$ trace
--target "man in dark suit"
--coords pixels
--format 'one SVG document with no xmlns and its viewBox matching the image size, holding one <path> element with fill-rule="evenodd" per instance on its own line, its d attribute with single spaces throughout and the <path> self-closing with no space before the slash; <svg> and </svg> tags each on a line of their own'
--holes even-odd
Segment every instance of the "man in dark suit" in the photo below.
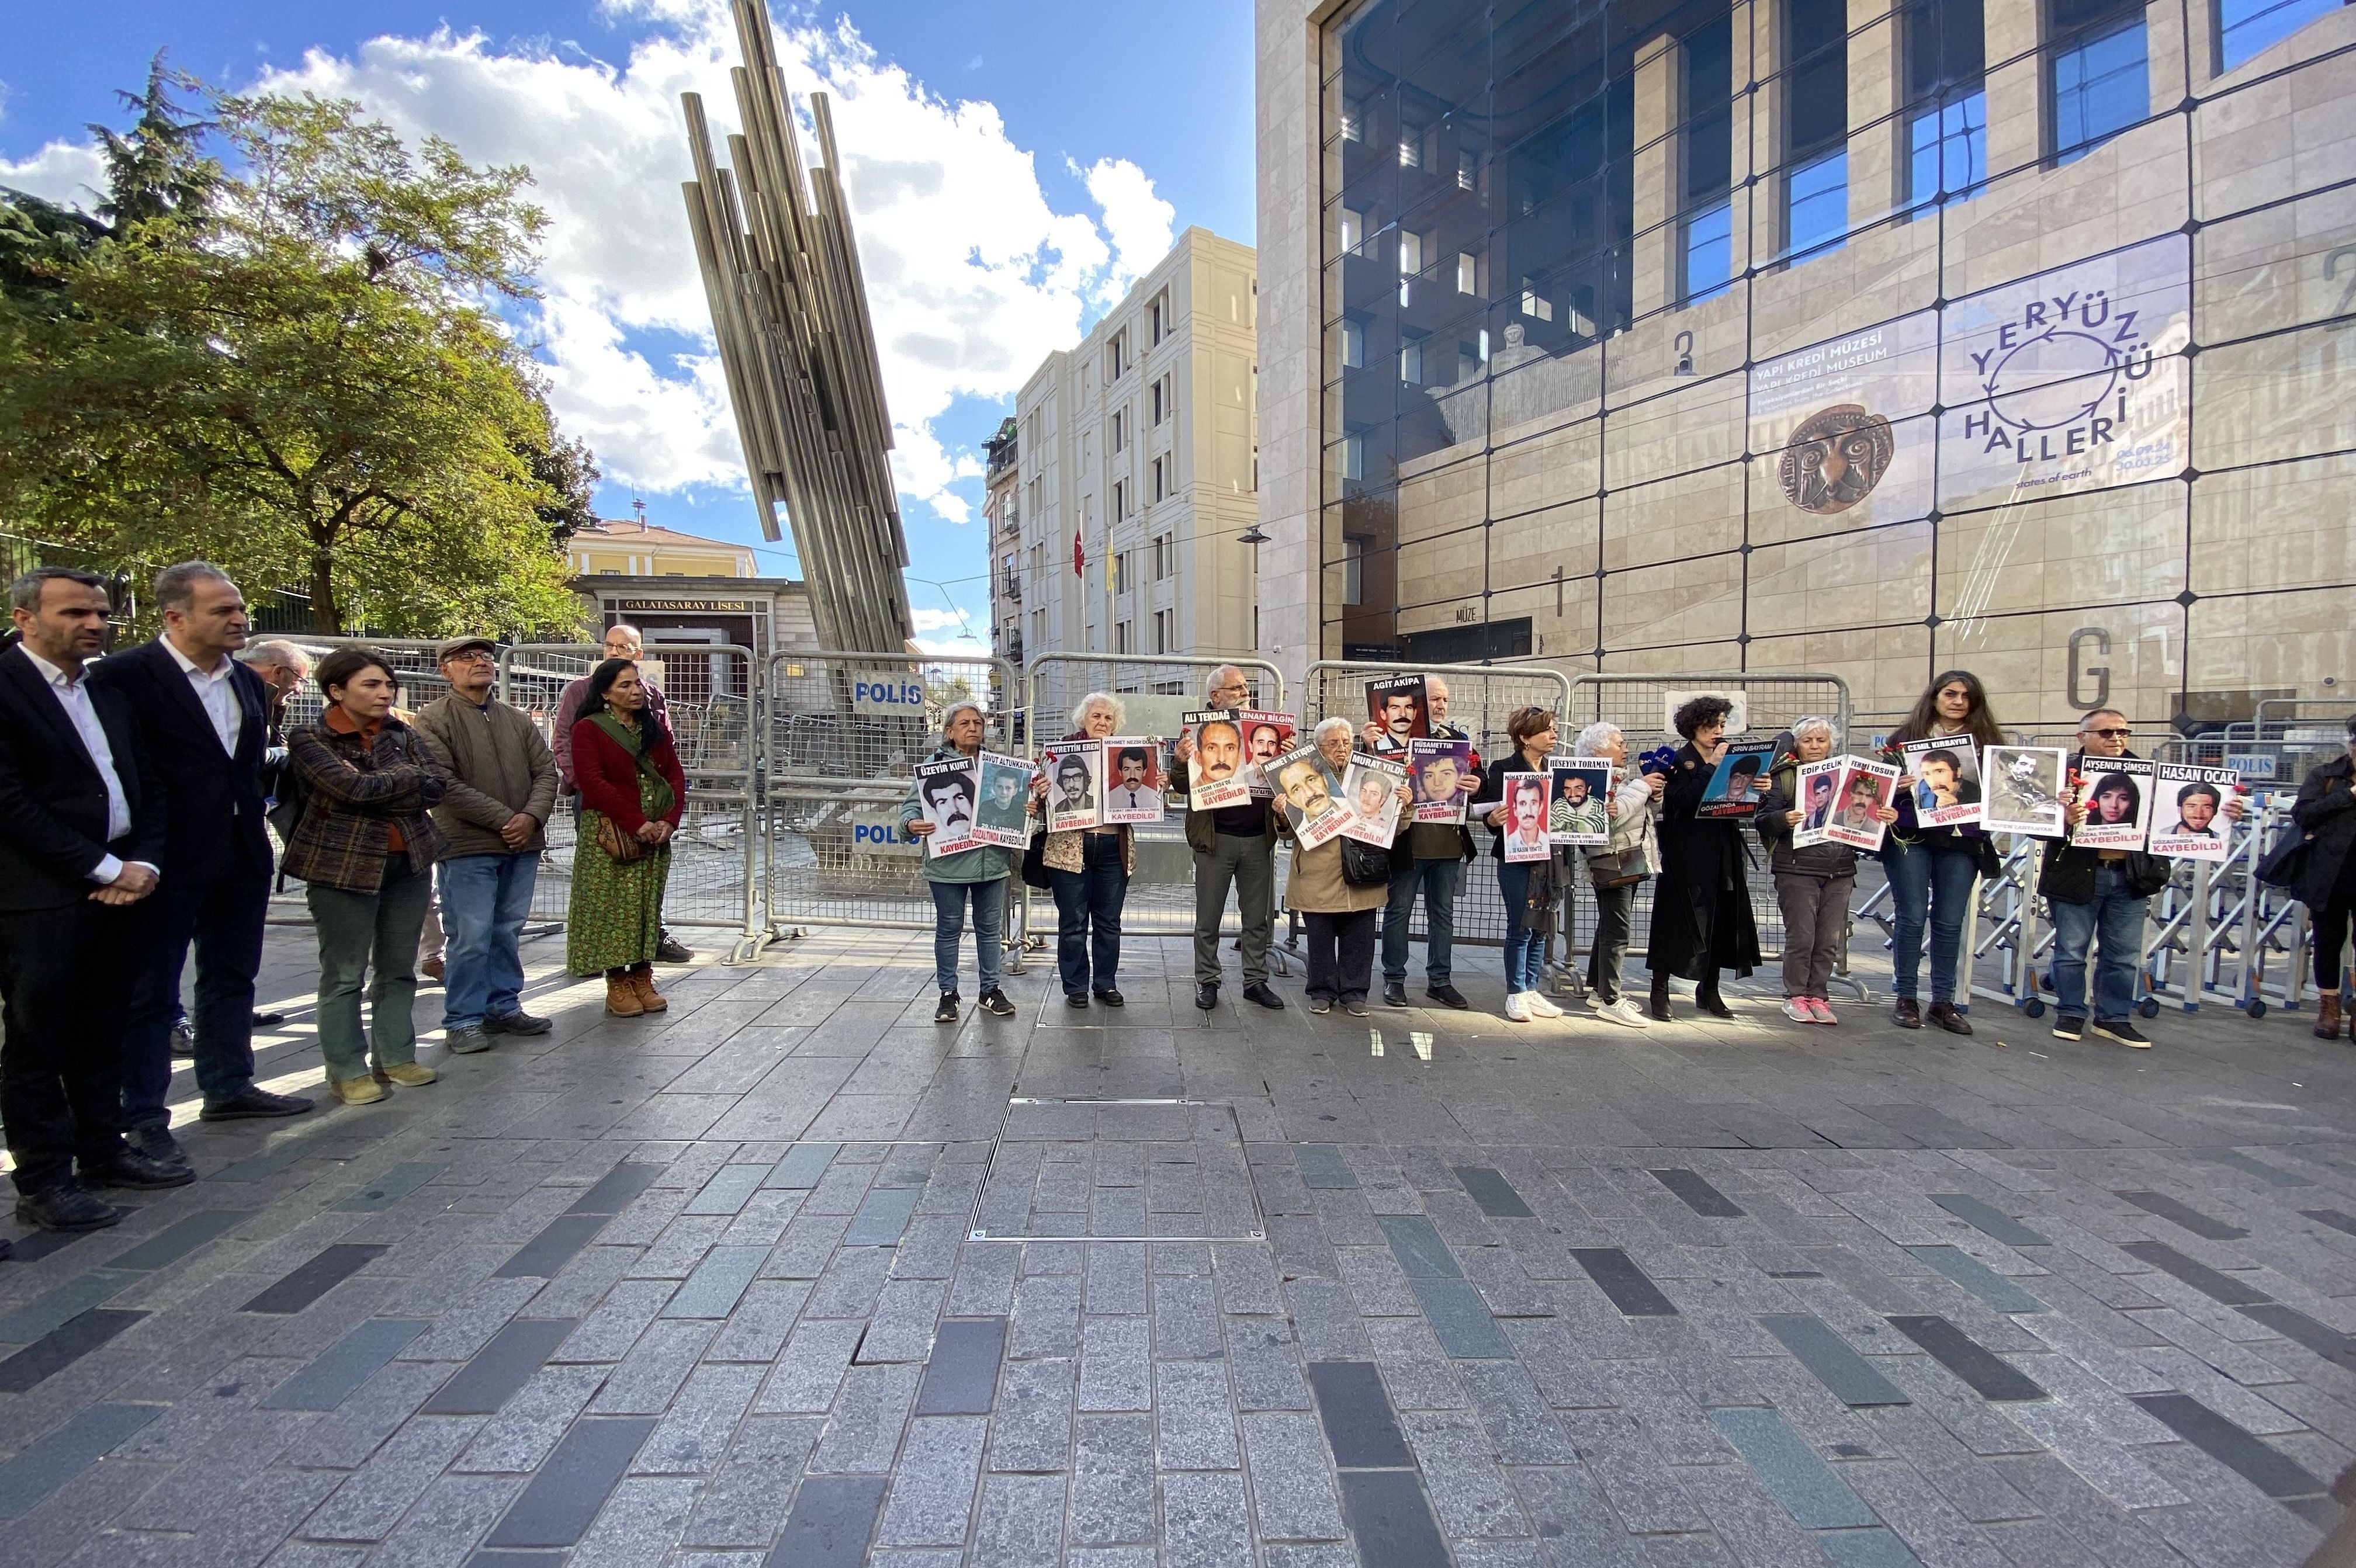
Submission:
<svg viewBox="0 0 2356 1568">
<path fill-rule="evenodd" d="M 184 963 L 193 936 L 198 967 L 193 1014 L 196 1076 L 205 1121 L 286 1116 L 309 1111 L 311 1100 L 266 1093 L 253 1083 L 252 1008 L 273 865 L 261 777 L 266 738 L 267 691 L 258 676 L 232 656 L 247 639 L 249 623 L 242 596 L 225 572 L 194 560 L 167 568 L 156 577 L 153 594 L 166 624 L 161 637 L 99 662 L 91 681 L 127 699 L 151 758 L 168 784 L 164 859 L 171 873 L 157 893 L 154 940 L 134 984 L 123 1059 L 123 1104 L 127 1133 L 135 1147 L 157 1160 L 187 1162 L 169 1129 L 170 1034 Z"/>
<path fill-rule="evenodd" d="M 0 1005 L 5 1005 L 5 1040 L 0 1040 L 0 1121 L 5 1123 L 20 1219 L 47 1229 L 77 1232 L 113 1225 L 123 1215 L 86 1187 L 165 1188 L 187 1184 L 194 1173 L 126 1147 L 120 1130 L 120 1051 L 128 997 L 116 966 L 145 945 L 149 896 L 157 886 L 165 837 L 163 792 L 126 701 L 89 683 L 82 666 L 103 645 L 110 602 L 100 577 L 54 566 L 26 573 L 10 589 L 11 619 L 22 640 L 0 654 Z"/>
</svg>

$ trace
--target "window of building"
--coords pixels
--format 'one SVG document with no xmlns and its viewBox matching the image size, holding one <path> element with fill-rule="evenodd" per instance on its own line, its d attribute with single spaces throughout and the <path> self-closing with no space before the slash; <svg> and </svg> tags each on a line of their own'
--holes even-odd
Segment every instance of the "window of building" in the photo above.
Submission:
<svg viewBox="0 0 2356 1568">
<path fill-rule="evenodd" d="M 1398 165 L 1401 168 L 1413 169 L 1424 166 L 1424 133 L 1422 129 L 1402 123 L 1398 145 Z"/>
<path fill-rule="evenodd" d="M 1810 163 L 1794 169 L 1786 178 L 1787 211 L 1787 250 L 1794 261 L 1837 247 L 1843 243 L 1847 227 L 1847 154 L 1845 150 L 1824 155 Z"/>
<path fill-rule="evenodd" d="M 1520 314 L 1543 321 L 1552 321 L 1554 313 L 1552 304 L 1540 293 L 1536 280 L 1526 277 L 1522 280 L 1520 291 Z"/>
<path fill-rule="evenodd" d="M 1793 40 L 1783 97 L 1785 125 L 1785 251 L 1794 261 L 1839 245 L 1847 230 L 1847 89 L 1846 0 L 1785 0 L 1786 37 Z"/>
<path fill-rule="evenodd" d="M 1681 52 L 1686 114 L 1680 139 L 1680 207 L 1686 215 L 1681 225 L 1679 298 L 1687 304 L 1708 297 L 1730 283 L 1732 272 L 1731 174 L 1732 161 L 1732 41 L 1730 16 L 1721 14 L 1684 37 Z"/>
<path fill-rule="evenodd" d="M 1154 382 L 1151 389 L 1151 418 L 1152 425 L 1158 427 L 1169 418 L 1174 410 L 1174 379 L 1168 374 Z"/>
<path fill-rule="evenodd" d="M 1723 290 L 1732 279 L 1731 203 L 1723 201 L 1689 218 L 1685 226 L 1685 244 L 1682 255 L 1681 296 L 1687 304 L 1700 302 Z"/>
<path fill-rule="evenodd" d="M 1365 237 L 1365 220 L 1362 213 L 1347 207 L 1338 208 L 1337 228 L 1337 242 L 1339 252 L 1344 256 L 1357 253 Z"/>
<path fill-rule="evenodd" d="M 2346 4 L 2351 0 L 2218 0 L 2217 24 L 2219 34 L 2220 69 L 2229 70 L 2310 22 Z"/>
<path fill-rule="evenodd" d="M 1339 325 L 1342 367 L 1348 368 L 1363 368 L 1365 360 L 1365 334 L 1363 322 L 1346 318 Z"/>
<path fill-rule="evenodd" d="M 1151 345 L 1159 345 L 1175 327 L 1171 319 L 1169 293 L 1165 290 L 1149 304 L 1148 313 Z"/>
<path fill-rule="evenodd" d="M 1459 189 L 1470 192 L 1476 188 L 1478 164 L 1477 155 L 1470 149 L 1460 149 L 1457 165 L 1457 185 Z"/>
<path fill-rule="evenodd" d="M 1044 609 L 1033 611 L 1031 643 L 1033 650 L 1044 650 L 1046 635 L 1046 616 Z"/>
<path fill-rule="evenodd" d="M 1133 653 L 1133 626 L 1130 621 L 1119 621 L 1115 624 L 1116 643 L 1115 651 L 1121 654 Z"/>
<path fill-rule="evenodd" d="M 1344 99 L 1340 112 L 1340 136 L 1343 141 L 1355 143 L 1363 141 L 1364 106 Z"/>
<path fill-rule="evenodd" d="M 1479 259 L 1471 252 L 1458 252 L 1456 266 L 1456 289 L 1460 294 L 1475 295 L 1479 293 Z"/>
<path fill-rule="evenodd" d="M 1153 459 L 1151 464 L 1151 501 L 1158 503 L 1168 498 L 1173 487 L 1170 483 L 1170 466 L 1173 459 L 1167 454 Z"/>
<path fill-rule="evenodd" d="M 1154 578 L 1156 581 L 1166 580 L 1171 574 L 1173 552 L 1172 549 L 1173 540 L 1168 534 L 1155 537 L 1152 542 L 1154 564 Z"/>
<path fill-rule="evenodd" d="M 1108 345 L 1107 360 L 1107 381 L 1116 380 L 1124 373 L 1128 364 L 1126 329 L 1114 335 Z"/>
<path fill-rule="evenodd" d="M 2071 163 L 2117 133 L 2146 119 L 2150 113 L 2147 42 L 2143 7 L 2122 0 L 2048 0 L 2048 93 L 2051 110 L 2052 155 L 2056 163 Z"/>
<path fill-rule="evenodd" d="M 599 569 L 597 575 L 623 575 L 619 569 Z"/>
<path fill-rule="evenodd" d="M 1154 654 L 1169 654 L 1176 651 L 1175 624 L 1175 612 L 1166 609 L 1154 612 L 1152 621 L 1154 631 Z"/>
<path fill-rule="evenodd" d="M 1364 603 L 1364 571 L 1367 549 L 1372 541 L 1370 536 L 1349 534 L 1343 538 L 1344 604 L 1353 606 Z"/>
<path fill-rule="evenodd" d="M 1398 243 L 1398 257 L 1399 270 L 1403 277 L 1419 274 L 1425 268 L 1425 248 L 1423 235 L 1404 229 L 1399 231 Z"/>
<path fill-rule="evenodd" d="M 1118 522 L 1126 518 L 1130 513 L 1127 480 L 1116 480 L 1111 487 L 1110 521 Z"/>
<path fill-rule="evenodd" d="M 1365 437 L 1358 432 L 1345 435 L 1342 443 L 1342 475 L 1345 480 L 1363 481 L 1365 477 Z"/>
<path fill-rule="evenodd" d="M 1424 379 L 1423 346 L 1419 338 L 1408 337 L 1403 340 L 1399 351 L 1399 378 L 1403 384 L 1420 385 Z"/>
<path fill-rule="evenodd" d="M 1126 450 L 1126 422 L 1125 411 L 1116 411 L 1109 420 L 1109 451 L 1117 454 Z"/>
<path fill-rule="evenodd" d="M 1971 199 L 1981 193 L 1987 176 L 1987 119 L 1984 79 L 1986 38 L 1982 0 L 1912 0 L 1901 15 L 1904 59 L 1904 122 L 1910 212 L 1916 217 L 1951 202 Z"/>
</svg>

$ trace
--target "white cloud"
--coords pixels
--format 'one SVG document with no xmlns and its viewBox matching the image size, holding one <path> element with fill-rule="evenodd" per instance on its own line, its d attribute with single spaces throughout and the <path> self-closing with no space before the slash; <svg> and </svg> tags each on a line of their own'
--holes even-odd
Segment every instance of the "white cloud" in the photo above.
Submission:
<svg viewBox="0 0 2356 1568">
<path fill-rule="evenodd" d="M 609 9 L 664 23 L 618 66 L 451 33 L 369 40 L 349 59 L 317 51 L 265 84 L 355 98 L 405 134 L 441 133 L 474 163 L 528 163 L 550 218 L 540 324 L 557 414 L 567 431 L 589 440 L 611 478 L 651 491 L 743 481 L 737 438 L 710 339 L 708 306 L 686 228 L 680 182 L 691 176 L 679 94 L 700 91 L 721 152 L 737 117 L 727 73 L 737 49 L 725 0 L 609 0 Z M 1040 185 L 1033 155 L 1013 144 L 993 104 L 941 98 L 869 48 L 848 23 L 779 28 L 777 52 L 798 103 L 814 89 L 830 92 L 895 435 L 894 476 L 903 492 L 953 523 L 969 520 L 972 507 L 951 486 L 980 476 L 980 432 L 938 424 L 957 399 L 1011 397 L 1048 349 L 1076 342 L 1088 310 L 1117 296 L 1168 250 L 1173 210 L 1132 163 L 1100 159 L 1082 177 L 1098 215 L 1055 211 Z M 647 329 L 689 336 L 687 353 L 635 348 L 629 335 Z M 816 154 L 808 121 L 798 127 L 806 157 Z"/>
<path fill-rule="evenodd" d="M 95 145 L 51 141 L 26 160 L 13 162 L 0 158 L 0 184 L 60 205 L 86 208 L 94 205 L 104 189 L 105 165 Z"/>
<path fill-rule="evenodd" d="M 912 610 L 915 631 L 924 633 L 953 629 L 963 631 L 971 620 L 969 613 L 960 609 L 919 608 Z"/>
</svg>

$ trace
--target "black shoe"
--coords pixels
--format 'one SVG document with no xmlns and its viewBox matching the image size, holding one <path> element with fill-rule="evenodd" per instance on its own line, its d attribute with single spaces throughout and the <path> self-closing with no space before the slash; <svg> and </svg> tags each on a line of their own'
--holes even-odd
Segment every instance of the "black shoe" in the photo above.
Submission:
<svg viewBox="0 0 2356 1568">
<path fill-rule="evenodd" d="M 2138 1049 L 2149 1049 L 2152 1042 L 2126 1020 L 2098 1020 L 2093 1024 L 2093 1031 L 2097 1037 Z"/>
<path fill-rule="evenodd" d="M 1451 1009 L 1464 1010 L 1472 1007 L 1469 1001 L 1452 984 L 1443 984 L 1428 987 L 1426 996 Z"/>
<path fill-rule="evenodd" d="M 168 1037 L 170 1053 L 175 1056 L 189 1057 L 194 1055 L 195 1050 L 192 1031 L 186 1019 L 174 1024 L 170 1029 Z"/>
<path fill-rule="evenodd" d="M 1284 1010 L 1286 1004 L 1264 981 L 1247 985 L 1243 994 L 1245 998 L 1265 1008 L 1275 1010 Z"/>
<path fill-rule="evenodd" d="M 2051 1031 L 2054 1038 L 2074 1043 L 2082 1040 L 2086 1020 L 2082 1018 L 2063 1016 L 2058 1018 Z"/>
<path fill-rule="evenodd" d="M 1929 1019 L 1948 1032 L 1967 1037 L 1974 1032 L 1970 1023 L 1951 1002 L 1933 1002 L 1928 1013 Z"/>
<path fill-rule="evenodd" d="M 199 1114 L 200 1120 L 216 1121 L 287 1117 L 310 1112 L 315 1106 L 309 1098 L 276 1094 L 249 1084 L 246 1089 L 226 1100 L 204 1104 Z"/>
<path fill-rule="evenodd" d="M 66 1232 L 84 1232 L 108 1228 L 120 1223 L 124 1212 L 92 1195 L 70 1179 L 36 1193 L 19 1195 L 16 1204 L 16 1218 L 45 1231 Z"/>
<path fill-rule="evenodd" d="M 1017 1008 L 999 987 L 992 987 L 981 993 L 979 999 L 980 1008 L 995 1017 L 1009 1018 L 1015 1016 Z"/>
<path fill-rule="evenodd" d="M 1066 993 L 1066 1006 L 1072 1008 L 1085 1010 L 1090 1004 L 1087 993 Z"/>
<path fill-rule="evenodd" d="M 134 1148 L 126 1147 L 102 1162 L 80 1164 L 77 1177 L 85 1187 L 151 1189 L 176 1188 L 192 1183 L 197 1179 L 190 1166 L 154 1159 Z"/>
<path fill-rule="evenodd" d="M 1736 1016 L 1716 990 L 1697 992 L 1696 998 L 1696 1007 L 1706 1015 L 1721 1019 L 1731 1019 Z"/>
<path fill-rule="evenodd" d="M 545 1034 L 552 1029 L 552 1020 L 543 1017 L 536 1017 L 519 1009 L 511 1015 L 486 1017 L 480 1026 L 486 1033 L 527 1036 Z"/>
<path fill-rule="evenodd" d="M 273 1029 L 286 1022 L 286 1015 L 281 1012 L 270 1011 L 256 1011 L 252 1014 L 251 1022 L 252 1027 L 257 1029 Z"/>
<path fill-rule="evenodd" d="M 1656 1021 L 1672 1021 L 1673 1017 L 1669 993 L 1665 987 L 1653 989 L 1649 997 L 1649 1012 Z"/>
<path fill-rule="evenodd" d="M 941 994 L 934 1017 L 935 1023 L 957 1023 L 960 1017 L 960 999 L 957 992 Z"/>
<path fill-rule="evenodd" d="M 1383 1001 L 1388 1007 L 1404 1008 L 1409 1005 L 1405 984 L 1400 981 L 1385 981 Z"/>
<path fill-rule="evenodd" d="M 1923 1026 L 1919 1000 L 1910 997 L 1901 997 L 1894 1000 L 1892 1016 L 1893 1021 L 1900 1028 L 1909 1029 L 1921 1029 Z"/>
<path fill-rule="evenodd" d="M 1219 987 L 1216 982 L 1198 984 L 1195 998 L 1195 1005 L 1199 1009 L 1209 1011 L 1218 1005 Z"/>
<path fill-rule="evenodd" d="M 0 1238 L 0 1262 L 6 1262 L 14 1257 L 14 1243 L 5 1238 Z"/>
<path fill-rule="evenodd" d="M 1094 993 L 1096 1000 L 1105 1006 L 1115 1008 L 1125 1008 L 1125 997 L 1116 988 L 1098 991 Z"/>
<path fill-rule="evenodd" d="M 692 961 L 695 956 L 694 951 L 687 947 L 666 931 L 661 933 L 655 955 L 657 961 L 668 964 L 685 964 Z"/>
<path fill-rule="evenodd" d="M 166 1125 L 160 1124 L 134 1127 L 126 1131 L 125 1137 L 129 1147 L 148 1159 L 159 1164 L 188 1167 L 193 1163 Z"/>
</svg>

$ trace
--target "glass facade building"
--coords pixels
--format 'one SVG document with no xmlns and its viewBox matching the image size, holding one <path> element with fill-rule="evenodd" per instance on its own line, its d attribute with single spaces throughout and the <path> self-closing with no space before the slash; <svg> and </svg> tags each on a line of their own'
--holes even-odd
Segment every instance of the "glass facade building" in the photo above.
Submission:
<svg viewBox="0 0 2356 1568">
<path fill-rule="evenodd" d="M 1866 715 L 1901 711 L 1934 669 L 1962 664 L 1987 678 L 2008 723 L 2051 731 L 2099 703 L 2152 725 L 2245 717 L 2258 695 L 2324 696 L 2349 677 L 2356 560 L 2356 9 L 2250 0 L 1360 0 L 1328 14 L 1262 0 L 1263 95 L 1298 89 L 1267 69 L 1270 37 L 1297 27 L 1316 53 L 1311 191 L 1262 193 L 1262 284 L 1274 294 L 1284 200 L 1306 202 L 1300 330 L 1262 328 L 1263 360 L 1297 343 L 1305 359 L 1301 485 L 1263 490 L 1263 522 L 1301 529 L 1296 568 L 1312 656 L 1448 661 L 1495 657 L 1612 671 L 1817 670 L 1842 675 Z"/>
</svg>

